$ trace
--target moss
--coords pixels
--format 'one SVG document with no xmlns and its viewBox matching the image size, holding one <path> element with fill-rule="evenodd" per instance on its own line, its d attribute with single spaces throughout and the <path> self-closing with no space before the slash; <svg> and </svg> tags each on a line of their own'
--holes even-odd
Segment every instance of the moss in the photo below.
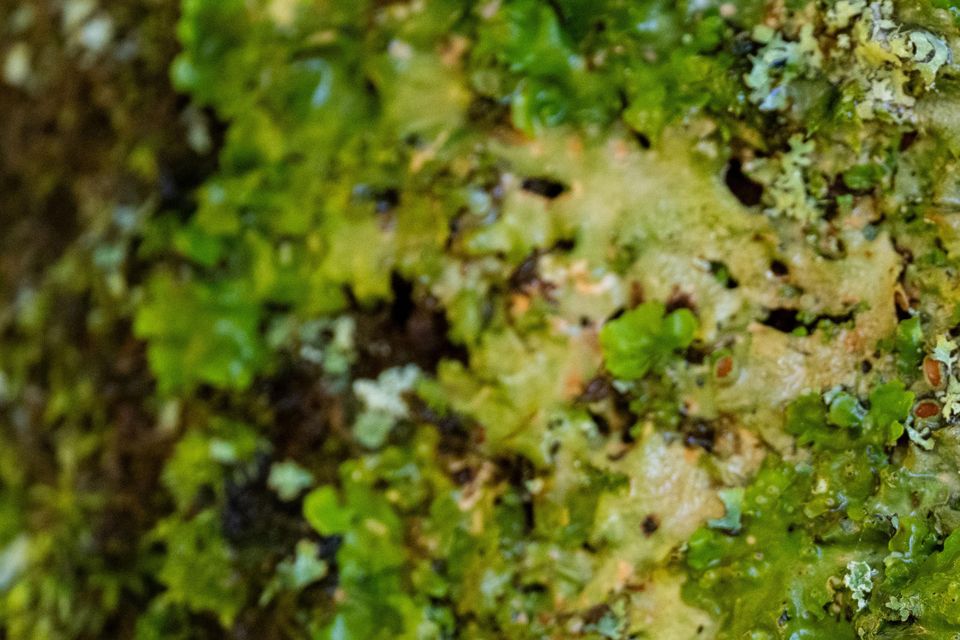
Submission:
<svg viewBox="0 0 960 640">
<path fill-rule="evenodd" d="M 32 1 L 0 12 L 4 32 L 0 224 L 0 393 L 0 634 L 14 638 L 167 637 L 464 638 L 878 638 L 952 630 L 958 509 L 955 351 L 957 243 L 954 124 L 956 19 L 944 3 L 585 2 L 578 0 L 367 2 L 285 0 L 113 3 Z M 944 366 L 942 386 L 924 378 L 929 360 Z"/>
</svg>

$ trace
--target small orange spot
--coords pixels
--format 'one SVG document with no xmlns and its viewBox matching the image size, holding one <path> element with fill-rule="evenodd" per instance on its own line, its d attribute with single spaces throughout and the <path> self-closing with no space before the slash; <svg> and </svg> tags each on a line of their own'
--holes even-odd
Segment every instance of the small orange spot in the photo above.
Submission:
<svg viewBox="0 0 960 640">
<path fill-rule="evenodd" d="M 565 395 L 569 398 L 573 398 L 579 395 L 584 383 L 583 378 L 578 371 L 573 371 L 565 378 L 564 389 Z"/>
<path fill-rule="evenodd" d="M 716 364 L 715 372 L 717 379 L 724 379 L 730 374 L 733 368 L 733 358 L 729 354 L 719 359 Z"/>
<path fill-rule="evenodd" d="M 530 299 L 528 296 L 521 294 L 514 294 L 511 299 L 511 311 L 516 315 L 521 315 L 527 312 L 530 307 Z"/>
<path fill-rule="evenodd" d="M 613 146 L 613 155 L 616 160 L 621 161 L 625 159 L 629 156 L 629 148 L 625 141 L 621 140 L 617 140 Z"/>
<path fill-rule="evenodd" d="M 918 418 L 923 419 L 932 418 L 940 413 L 940 406 L 934 401 L 928 399 L 917 404 L 914 409 L 914 415 Z"/>
<path fill-rule="evenodd" d="M 923 370 L 924 376 L 927 382 L 932 388 L 937 389 L 941 388 L 943 381 L 943 363 L 928 356 L 923 359 Z"/>
<path fill-rule="evenodd" d="M 444 65 L 448 67 L 454 67 L 458 65 L 463 57 L 469 46 L 469 41 L 462 36 L 453 36 L 441 49 L 441 59 Z"/>
</svg>

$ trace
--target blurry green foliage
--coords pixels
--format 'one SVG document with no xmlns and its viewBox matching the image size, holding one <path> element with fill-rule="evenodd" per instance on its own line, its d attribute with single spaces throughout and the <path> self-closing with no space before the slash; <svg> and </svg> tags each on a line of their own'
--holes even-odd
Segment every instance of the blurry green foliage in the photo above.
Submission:
<svg viewBox="0 0 960 640">
<path fill-rule="evenodd" d="M 601 331 L 600 338 L 606 360 L 606 368 L 617 377 L 628 379 L 643 377 L 649 371 L 662 369 L 676 352 L 689 346 L 693 340 L 697 329 L 696 318 L 689 309 L 679 309 L 664 315 L 664 305 L 653 302 L 644 304 L 607 323 Z"/>
<path fill-rule="evenodd" d="M 954 80 L 949 65 L 928 94 L 907 82 L 909 105 L 873 127 L 857 111 L 863 88 L 830 66 L 792 77 L 776 114 L 748 100 L 785 62 L 760 56 L 760 23 L 794 45 L 806 19 L 844 65 L 827 4 L 727 2 L 541 0 L 385 2 L 322 0 L 196 0 L 119 3 L 30 1 L 1 9 L 4 81 L 20 102 L 0 97 L 5 149 L 0 250 L 0 634 L 11 639 L 260 637 L 464 639 L 617 638 L 836 638 L 945 637 L 956 629 L 957 443 L 938 415 L 916 448 L 913 402 L 930 397 L 918 367 L 932 340 L 955 325 L 957 238 L 947 213 L 957 197 L 951 146 Z M 916 257 L 901 274 L 913 313 L 870 345 L 860 306 L 843 322 L 803 315 L 824 272 L 860 280 L 871 244 Z M 782 390 L 802 349 L 846 331 L 842 348 L 874 354 L 838 388 Z M 769 395 L 793 398 L 782 419 L 736 388 L 766 347 L 774 355 Z M 776 273 L 767 253 L 758 258 L 771 285 L 737 280 L 759 238 L 811 266 L 810 273 Z M 801 196 L 817 215 L 799 223 L 761 214 L 771 185 Z M 956 7 L 938 2 L 903 10 L 903 23 L 950 35 Z M 793 139 L 805 141 L 801 170 L 766 176 Z M 795 311 L 800 324 L 788 332 L 759 324 L 775 301 Z M 674 295 L 684 306 L 667 313 L 668 286 L 676 279 L 722 304 Z M 671 218 L 692 219 L 689 209 L 712 225 L 701 239 Z M 707 255 L 717 246 L 742 246 L 744 255 Z M 869 81 L 883 88 L 888 59 Z"/>
</svg>

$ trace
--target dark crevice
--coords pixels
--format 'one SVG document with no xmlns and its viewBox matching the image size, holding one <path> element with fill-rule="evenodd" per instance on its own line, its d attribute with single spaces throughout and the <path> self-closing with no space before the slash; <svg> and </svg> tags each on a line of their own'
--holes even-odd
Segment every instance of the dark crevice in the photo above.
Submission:
<svg viewBox="0 0 960 640">
<path fill-rule="evenodd" d="M 522 183 L 522 189 L 528 192 L 550 199 L 554 199 L 558 197 L 568 190 L 568 187 L 564 184 L 555 180 L 545 177 L 533 177 L 525 179 Z"/>
<path fill-rule="evenodd" d="M 463 210 L 451 218 L 448 224 L 448 233 L 444 248 L 446 251 L 450 251 L 459 237 L 464 228 L 465 220 L 468 214 Z"/>
<path fill-rule="evenodd" d="M 655 533 L 660 527 L 660 518 L 654 514 L 648 514 L 641 523 L 642 530 L 645 536 L 649 537 Z"/>
<path fill-rule="evenodd" d="M 901 136 L 899 144 L 899 152 L 905 152 L 915 143 L 919 136 L 919 131 L 907 131 Z"/>
<path fill-rule="evenodd" d="M 395 273 L 391 278 L 394 301 L 373 310 L 365 310 L 356 302 L 353 315 L 356 322 L 355 342 L 357 346 L 357 363 L 353 373 L 355 377 L 375 378 L 385 369 L 401 364 L 412 363 L 429 373 L 434 372 L 440 360 L 451 359 L 466 362 L 468 355 L 466 349 L 450 341 L 447 337 L 449 326 L 444 310 L 438 302 L 428 295 L 419 293 L 411 282 Z"/>
<path fill-rule="evenodd" d="M 679 309 L 684 308 L 696 313 L 696 306 L 691 295 L 675 287 L 665 304 L 665 312 L 670 313 Z"/>
<path fill-rule="evenodd" d="M 631 408 L 631 403 L 630 399 L 627 395 L 612 388 L 613 396 L 613 407 L 617 415 L 620 419 L 623 425 L 634 425 L 639 421 L 639 417 Z M 631 428 L 623 428 L 621 432 L 621 441 L 627 444 L 633 443 L 635 439 Z"/>
<path fill-rule="evenodd" d="M 508 284 L 512 290 L 518 291 L 536 283 L 539 277 L 538 266 L 539 256 L 539 252 L 535 251 L 530 255 L 513 271 L 508 280 Z"/>
<path fill-rule="evenodd" d="M 651 142 L 650 138 L 646 135 L 640 132 L 634 132 L 633 136 L 634 138 L 642 149 L 647 150 L 651 149 Z"/>
<path fill-rule="evenodd" d="M 580 402 L 591 403 L 600 401 L 608 397 L 612 391 L 612 387 L 609 379 L 605 377 L 596 377 L 588 382 L 578 399 Z"/>
<path fill-rule="evenodd" d="M 710 261 L 710 273 L 722 282 L 727 289 L 738 289 L 739 283 L 733 276 L 726 264 L 720 261 Z"/>
<path fill-rule="evenodd" d="M 467 111 L 467 121 L 479 129 L 508 124 L 510 120 L 510 111 L 508 105 L 487 97 L 480 96 L 475 98 L 469 105 Z"/>
<path fill-rule="evenodd" d="M 893 300 L 896 316 L 898 321 L 902 321 L 907 320 L 913 317 L 915 313 L 914 309 L 916 300 L 908 292 L 910 289 L 907 279 L 908 268 L 904 267 L 901 271 L 898 277 L 898 281 L 893 293 Z M 905 265 L 912 263 L 913 257 L 912 252 L 908 249 L 895 246 L 895 250 L 901 255 Z"/>
<path fill-rule="evenodd" d="M 377 187 L 367 184 L 358 184 L 353 187 L 352 195 L 359 201 L 368 202 L 372 202 L 374 206 L 374 210 L 379 214 L 387 214 L 394 210 L 400 203 L 400 193 L 395 187 Z"/>
<path fill-rule="evenodd" d="M 854 317 L 853 310 L 843 314 L 824 314 L 808 317 L 797 309 L 777 308 L 769 311 L 766 317 L 761 321 L 764 325 L 785 333 L 793 333 L 799 329 L 805 330 L 809 333 L 814 332 L 819 324 L 825 320 L 837 325 L 843 324 L 851 321 Z"/>
<path fill-rule="evenodd" d="M 588 412 L 591 418 L 596 426 L 599 433 L 606 438 L 611 432 L 611 427 L 609 421 L 603 416 L 595 412 Z"/>
<path fill-rule="evenodd" d="M 389 212 L 396 208 L 400 202 L 400 196 L 399 191 L 395 188 L 387 188 L 374 192 L 375 205 L 375 209 L 378 214 L 384 214 Z"/>
<path fill-rule="evenodd" d="M 771 310 L 762 321 L 763 324 L 782 332 L 787 333 L 791 333 L 801 327 L 806 328 L 806 324 L 799 320 L 797 309 L 790 309 L 780 308 Z"/>
<path fill-rule="evenodd" d="M 895 294 L 894 308 L 895 310 L 897 321 L 902 322 L 910 319 L 914 317 L 909 306 L 909 303 L 903 304 L 898 301 L 898 296 Z"/>
<path fill-rule="evenodd" d="M 691 420 L 681 425 L 681 433 L 684 445 L 690 448 L 700 448 L 708 452 L 712 452 L 715 445 L 716 435 L 716 431 L 712 424 L 703 420 Z"/>
<path fill-rule="evenodd" d="M 684 358 L 688 363 L 695 364 L 701 364 L 705 361 L 707 354 L 706 346 L 700 342 L 693 342 L 683 353 Z"/>
<path fill-rule="evenodd" d="M 613 321 L 624 315 L 627 309 L 623 307 L 619 307 L 612 312 L 606 319 L 605 322 L 608 323 Z"/>
<path fill-rule="evenodd" d="M 581 614 L 582 619 L 588 624 L 596 624 L 608 614 L 610 610 L 609 606 L 605 604 L 601 604 L 590 608 Z"/>
<path fill-rule="evenodd" d="M 731 192 L 742 204 L 748 207 L 753 207 L 761 203 L 763 192 L 763 186 L 753 180 L 743 172 L 742 163 L 737 159 L 731 159 L 724 172 L 724 181 Z"/>
<path fill-rule="evenodd" d="M 432 425 L 436 428 L 440 435 L 438 447 L 441 453 L 460 458 L 467 456 L 475 447 L 474 438 L 480 432 L 478 428 L 472 428 L 462 416 L 452 412 L 440 413 L 431 408 L 417 396 L 410 398 L 412 415 L 417 421 Z"/>
<path fill-rule="evenodd" d="M 781 277 L 785 276 L 789 274 L 789 268 L 785 263 L 778 259 L 773 259 L 770 264 L 770 271 L 775 275 Z"/>
<path fill-rule="evenodd" d="M 846 246 L 843 240 L 839 237 L 832 230 L 821 237 L 816 247 L 818 254 L 823 257 L 829 260 L 839 260 L 845 258 L 847 254 Z"/>
<path fill-rule="evenodd" d="M 287 362 L 270 378 L 262 382 L 262 391 L 268 402 L 273 417 L 270 438 L 278 459 L 289 458 L 306 463 L 316 451 L 323 451 L 326 458 L 335 458 L 347 455 L 349 444 L 346 437 L 349 408 L 342 397 L 329 390 L 313 368 L 303 361 L 293 360 Z M 335 481 L 335 475 L 320 480 Z"/>
<path fill-rule="evenodd" d="M 271 460 L 265 453 L 256 458 L 251 472 L 238 474 L 228 478 L 225 487 L 225 501 L 221 515 L 221 524 L 224 537 L 237 546 L 268 546 L 273 549 L 291 552 L 299 539 L 310 533 L 310 527 L 301 519 L 301 506 L 295 501 L 283 502 L 267 484 Z"/>
<path fill-rule="evenodd" d="M 535 518 L 533 500 L 527 488 L 528 483 L 536 477 L 536 469 L 532 462 L 525 457 L 519 455 L 510 457 L 502 457 L 495 460 L 499 472 L 516 491 L 513 495 L 519 497 L 520 505 L 524 518 L 524 525 L 526 533 L 532 532 L 535 525 Z M 509 494 L 499 497 L 500 500 L 508 498 Z"/>
<path fill-rule="evenodd" d="M 406 326 L 416 307 L 413 301 L 414 288 L 412 283 L 402 278 L 395 272 L 391 274 L 391 287 L 393 294 L 393 301 L 390 311 L 390 319 L 393 324 L 401 327 Z"/>
<path fill-rule="evenodd" d="M 471 482 L 476 476 L 476 471 L 471 467 L 465 466 L 451 473 L 451 479 L 459 486 L 464 486 Z"/>
</svg>

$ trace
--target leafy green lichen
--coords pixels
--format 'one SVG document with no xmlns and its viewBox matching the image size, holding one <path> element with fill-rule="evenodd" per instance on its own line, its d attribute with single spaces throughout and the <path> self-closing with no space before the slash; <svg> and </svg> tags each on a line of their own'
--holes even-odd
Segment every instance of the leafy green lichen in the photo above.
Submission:
<svg viewBox="0 0 960 640">
<path fill-rule="evenodd" d="M 688 309 L 679 309 L 665 315 L 663 305 L 658 303 L 646 303 L 607 323 L 601 332 L 600 338 L 606 360 L 606 366 L 615 376 L 626 379 L 643 377 L 649 370 L 658 370 L 665 366 L 676 351 L 688 347 L 693 340 L 697 329 L 697 320 Z"/>
<path fill-rule="evenodd" d="M 878 574 L 867 562 L 852 560 L 847 565 L 847 571 L 843 578 L 844 584 L 851 592 L 857 604 L 858 611 L 864 609 L 867 605 L 869 601 L 869 595 L 873 588 L 872 579 Z"/>
<path fill-rule="evenodd" d="M 0 364 L 0 635 L 19 638 L 258 636 L 334 638 L 881 638 L 955 633 L 957 398 L 955 328 L 957 249 L 954 127 L 956 11 L 949 3 L 804 3 L 540 0 L 387 2 L 189 0 L 126 5 L 79 1 L 1 16 L 11 43 L 3 53 L 10 89 L 42 102 L 46 59 L 80 72 L 81 99 L 51 116 L 44 136 L 11 135 L 14 203 L 42 203 L 50 218 L 5 225 L 15 240 L 0 242 Z M 69 167 L 27 176 L 48 157 L 74 158 L 48 135 L 109 128 L 133 140 L 106 151 L 97 176 Z M 132 105 L 161 85 L 169 94 L 163 126 L 135 127 Z M 54 260 L 20 271 L 37 248 L 47 227 L 64 229 Z M 155 27 L 167 33 L 165 53 L 139 48 Z M 167 148 L 166 138 L 208 157 L 186 162 Z M 126 80 L 146 66 L 161 72 L 132 91 Z M 930 384 L 925 355 L 943 365 L 944 384 Z"/>
</svg>

